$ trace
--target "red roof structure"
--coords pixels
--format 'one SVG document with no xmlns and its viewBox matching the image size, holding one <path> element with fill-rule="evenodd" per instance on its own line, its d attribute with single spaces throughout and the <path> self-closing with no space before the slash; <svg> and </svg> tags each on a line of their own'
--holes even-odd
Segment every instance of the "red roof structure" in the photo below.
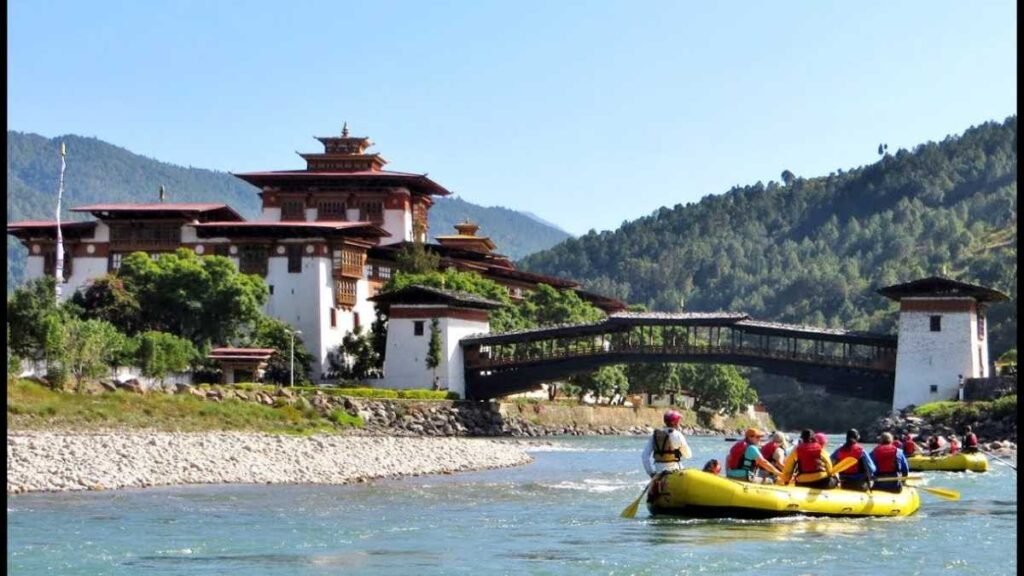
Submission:
<svg viewBox="0 0 1024 576">
<path fill-rule="evenodd" d="M 378 238 L 389 236 L 391 234 L 379 226 L 369 222 L 353 221 L 327 221 L 309 222 L 287 221 L 265 221 L 247 222 L 209 222 L 193 224 L 199 237 L 206 238 L 221 236 L 307 237 L 320 235 L 339 236 L 354 236 Z"/>
<path fill-rule="evenodd" d="M 120 219 L 164 217 L 207 220 L 244 221 L 244 218 L 228 205 L 220 203 L 112 203 L 110 204 L 96 204 L 72 208 L 71 212 L 88 212 L 99 219 Z"/>
</svg>

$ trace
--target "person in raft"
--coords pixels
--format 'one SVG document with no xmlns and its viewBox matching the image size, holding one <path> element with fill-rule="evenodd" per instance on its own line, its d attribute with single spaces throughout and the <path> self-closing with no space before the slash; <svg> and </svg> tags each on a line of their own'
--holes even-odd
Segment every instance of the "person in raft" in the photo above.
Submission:
<svg viewBox="0 0 1024 576">
<path fill-rule="evenodd" d="M 703 471 L 713 474 L 718 475 L 721 471 L 720 462 L 716 459 L 711 459 L 703 466 Z"/>
<path fill-rule="evenodd" d="M 893 442 L 893 436 L 888 432 L 883 432 L 880 437 L 878 446 L 871 451 L 871 456 L 876 465 L 876 473 L 878 478 L 905 476 L 909 475 L 909 465 L 903 450 L 896 447 Z M 876 481 L 872 487 L 872 489 L 899 493 L 902 489 L 902 481 Z"/>
<path fill-rule="evenodd" d="M 789 450 L 789 445 L 785 434 L 780 431 L 775 431 L 772 436 L 770 441 L 760 448 L 762 456 L 778 469 L 782 468 Z"/>
<path fill-rule="evenodd" d="M 876 467 L 870 456 L 859 443 L 860 437 L 859 433 L 856 429 L 852 428 L 846 432 L 846 442 L 831 454 L 832 465 L 836 465 L 845 458 L 854 457 L 858 463 L 839 474 L 840 487 L 844 489 L 866 491 L 870 488 L 870 482 L 876 471 Z"/>
<path fill-rule="evenodd" d="M 971 426 L 965 425 L 963 432 L 964 436 L 963 449 L 963 453 L 975 453 L 979 451 L 979 443 L 977 437 L 973 432 Z"/>
<path fill-rule="evenodd" d="M 787 458 L 777 484 L 788 484 L 792 478 L 797 486 L 826 489 L 835 488 L 838 484 L 838 480 L 833 474 L 831 461 L 828 455 L 824 450 L 824 444 L 828 442 L 823 433 L 815 434 L 809 428 L 801 431 L 800 443 L 796 448 Z M 794 471 L 797 475 L 793 479 Z"/>
<path fill-rule="evenodd" d="M 681 414 L 674 410 L 669 410 L 664 413 L 663 417 L 665 428 L 655 430 L 645 446 L 642 455 L 642 463 L 647 474 L 652 477 L 662 472 L 682 469 L 681 460 L 690 458 L 692 453 L 680 429 Z"/>
<path fill-rule="evenodd" d="M 780 476 L 780 471 L 762 456 L 759 445 L 764 433 L 754 427 L 746 430 L 744 438 L 733 445 L 728 454 L 726 462 L 726 478 L 756 483 L 771 483 L 765 478 L 756 475 L 757 470 L 761 469 L 775 477 Z"/>
<path fill-rule="evenodd" d="M 957 436 L 955 434 L 951 434 L 948 438 L 949 451 L 949 455 L 954 455 L 961 451 L 961 446 Z"/>
<path fill-rule="evenodd" d="M 944 453 L 948 448 L 945 439 L 938 435 L 931 435 L 928 439 L 926 446 L 929 456 L 935 456 Z"/>
<path fill-rule="evenodd" d="M 913 456 L 917 451 L 917 445 L 914 440 L 913 436 L 909 433 L 906 433 L 903 438 L 903 442 L 902 449 L 906 457 Z"/>
</svg>

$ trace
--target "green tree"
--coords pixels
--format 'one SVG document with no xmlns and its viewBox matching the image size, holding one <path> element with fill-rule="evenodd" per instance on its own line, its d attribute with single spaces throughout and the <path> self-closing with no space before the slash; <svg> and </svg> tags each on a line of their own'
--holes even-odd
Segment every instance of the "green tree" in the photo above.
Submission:
<svg viewBox="0 0 1024 576">
<path fill-rule="evenodd" d="M 141 312 L 138 330 L 153 330 L 169 332 L 186 338 L 199 348 L 226 343 L 242 332 L 245 327 L 256 324 L 262 316 L 261 308 L 267 300 L 269 293 L 263 280 L 259 276 L 239 273 L 228 258 L 217 256 L 197 256 L 193 251 L 183 248 L 154 260 L 144 253 L 133 253 L 125 258 L 116 276 L 123 281 L 124 289 L 138 300 Z"/>
<path fill-rule="evenodd" d="M 739 412 L 747 405 L 757 402 L 756 393 L 734 366 L 713 364 L 680 364 L 679 368 L 680 384 L 682 389 L 690 392 L 694 398 L 694 409 L 699 412 L 705 410 L 720 413 L 730 414 Z"/>
<path fill-rule="evenodd" d="M 437 373 L 437 369 L 440 364 L 442 359 L 441 340 L 441 335 L 439 325 L 439 320 L 432 317 L 430 325 L 430 337 L 425 361 L 427 368 L 431 370 L 433 374 L 433 386 L 435 390 L 439 388 Z"/>
<path fill-rule="evenodd" d="M 589 392 L 593 394 L 595 399 L 606 398 L 613 400 L 617 396 L 623 396 L 628 392 L 629 382 L 622 366 L 617 365 L 603 367 L 593 371 L 573 376 L 570 380 L 580 400 Z"/>
<path fill-rule="evenodd" d="M 116 275 L 109 274 L 91 281 L 85 288 L 78 291 L 73 295 L 71 301 L 82 311 L 82 318 L 102 320 L 110 323 L 126 334 L 132 335 L 137 333 L 142 323 L 142 310 L 136 295 L 128 290 L 125 286 L 124 280 Z"/>
<path fill-rule="evenodd" d="M 241 340 L 242 345 L 266 348 L 273 348 L 277 351 L 271 356 L 264 374 L 264 380 L 282 385 L 291 382 L 291 358 L 292 328 L 286 323 L 263 315 L 255 324 L 255 328 L 248 338 Z M 301 335 L 294 335 L 294 355 L 295 383 L 308 384 L 310 380 L 311 366 L 315 358 L 305 347 Z"/>
<path fill-rule="evenodd" d="M 676 365 L 667 363 L 634 363 L 626 366 L 625 371 L 629 384 L 629 391 L 656 394 L 663 394 L 678 391 L 680 387 L 679 369 Z"/>
<path fill-rule="evenodd" d="M 43 360 L 47 355 L 46 349 L 49 325 L 47 319 L 51 317 L 59 317 L 62 313 L 55 299 L 55 280 L 51 277 L 42 277 L 34 280 L 15 290 L 7 301 L 7 321 L 10 332 L 9 346 L 15 356 L 35 361 Z"/>
<path fill-rule="evenodd" d="M 76 318 L 69 318 L 63 325 L 65 342 L 74 343 L 67 349 L 64 360 L 67 364 L 67 372 L 75 378 L 76 385 L 80 387 L 86 379 L 96 379 L 122 362 L 129 339 L 108 322 L 100 320 L 83 320 Z"/>
<path fill-rule="evenodd" d="M 422 241 L 416 240 L 402 246 L 397 252 L 395 256 L 395 261 L 397 270 L 410 274 L 421 274 L 436 271 L 440 265 L 440 256 L 437 254 L 427 249 Z"/>
<path fill-rule="evenodd" d="M 10 324 L 7 322 L 7 380 L 10 382 L 17 378 L 21 372 L 21 359 L 13 351 L 11 347 L 11 333 Z"/>
<path fill-rule="evenodd" d="M 139 343 L 137 349 L 137 364 L 141 369 L 144 376 L 160 379 L 161 383 L 168 374 L 186 371 L 198 358 L 198 352 L 189 340 L 178 337 L 172 334 L 154 331 L 148 331 L 138 336 Z"/>
<path fill-rule="evenodd" d="M 343 338 L 342 343 L 330 358 L 332 371 L 342 378 L 350 380 L 359 380 L 379 376 L 381 363 L 374 346 L 371 336 L 363 333 L 361 327 L 356 327 L 354 331 L 347 333 Z"/>
</svg>

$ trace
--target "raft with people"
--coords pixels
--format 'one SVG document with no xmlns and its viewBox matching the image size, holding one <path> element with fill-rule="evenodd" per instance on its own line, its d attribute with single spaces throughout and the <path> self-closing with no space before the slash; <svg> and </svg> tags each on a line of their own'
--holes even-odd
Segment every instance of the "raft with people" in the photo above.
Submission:
<svg viewBox="0 0 1024 576">
<path fill-rule="evenodd" d="M 916 489 L 905 485 L 900 492 L 846 490 L 841 488 L 821 489 L 790 485 L 758 484 L 731 479 L 695 469 L 684 469 L 662 473 L 653 480 L 648 492 L 647 507 L 651 515 L 667 515 L 700 518 L 732 518 L 755 519 L 797 515 L 829 517 L 883 517 L 906 516 L 916 513 L 920 506 L 920 498 Z"/>
<path fill-rule="evenodd" d="M 981 452 L 972 453 L 958 452 L 959 453 L 933 456 L 918 454 L 906 458 L 912 471 L 941 471 L 964 472 L 968 471 L 979 472 L 986 472 L 988 468 L 988 458 Z"/>
</svg>

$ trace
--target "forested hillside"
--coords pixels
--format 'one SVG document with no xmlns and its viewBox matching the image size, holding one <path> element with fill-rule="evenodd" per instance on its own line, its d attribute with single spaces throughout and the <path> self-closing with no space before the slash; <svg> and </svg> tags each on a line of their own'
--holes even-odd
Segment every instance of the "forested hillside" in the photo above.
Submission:
<svg viewBox="0 0 1024 576">
<path fill-rule="evenodd" d="M 65 219 L 87 219 L 88 215 L 68 213 L 66 209 L 79 205 L 104 202 L 156 202 L 160 185 L 165 186 L 168 201 L 209 201 L 229 204 L 248 219 L 258 215 L 260 203 L 256 188 L 224 172 L 172 165 L 136 154 L 98 139 L 72 135 L 49 139 L 36 134 L 8 131 L 7 136 L 7 220 L 53 219 L 59 171 L 59 144 L 62 139 L 67 144 L 68 160 L 65 178 Z M 548 247 L 568 237 L 563 231 L 544 225 L 533 218 L 505 208 L 481 207 L 459 199 L 441 199 L 430 211 L 431 232 L 436 235 L 454 233 L 453 224 L 468 217 L 481 225 L 481 233 L 491 236 L 501 252 L 515 259 Z M 20 283 L 23 274 L 25 251 L 15 240 L 8 238 L 7 290 Z"/>
<path fill-rule="evenodd" d="M 660 310 L 743 311 L 759 319 L 882 332 L 895 331 L 896 305 L 874 292 L 877 288 L 930 275 L 940 275 L 997 288 L 1011 295 L 1011 301 L 993 306 L 988 312 L 992 358 L 1016 346 L 1017 280 L 1017 118 L 970 128 L 962 135 L 881 156 L 877 163 L 820 177 L 798 177 L 785 170 L 780 181 L 741 187 L 688 204 L 664 208 L 612 231 L 588 234 L 525 258 L 519 265 L 530 271 L 580 279 L 588 289 Z M 763 398 L 767 388 L 758 386 Z"/>
</svg>

